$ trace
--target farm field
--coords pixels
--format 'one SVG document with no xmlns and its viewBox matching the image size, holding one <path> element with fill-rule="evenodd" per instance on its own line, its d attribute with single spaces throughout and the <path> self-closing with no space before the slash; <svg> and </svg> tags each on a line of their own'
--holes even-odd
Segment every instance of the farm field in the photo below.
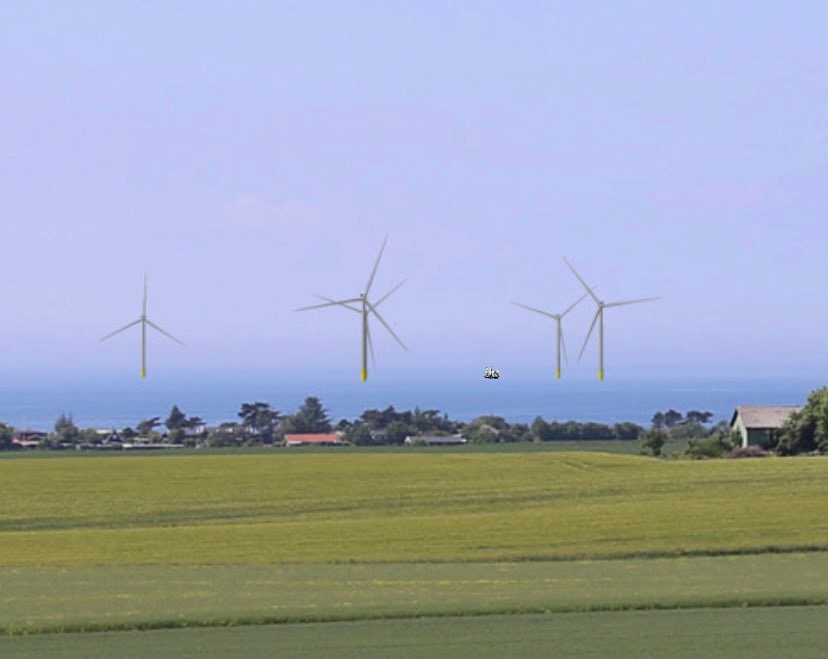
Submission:
<svg viewBox="0 0 828 659">
<path fill-rule="evenodd" d="M 34 652 L 94 657 L 86 642 L 106 643 L 160 644 L 156 656 L 202 642 L 214 650 L 243 636 L 247 655 L 293 641 L 308 648 L 307 656 L 324 656 L 329 638 L 341 656 L 366 656 L 377 637 L 377 654 L 398 635 L 412 640 L 400 646 L 403 656 L 433 656 L 433 624 L 453 638 L 479 639 L 475 624 L 499 632 L 505 657 L 509 648 L 544 654 L 529 630 L 553 626 L 536 637 L 539 644 L 560 625 L 576 641 L 588 615 L 612 624 L 626 616 L 641 627 L 627 639 L 643 657 L 641 642 L 671 643 L 670 636 L 647 635 L 653 620 L 672 620 L 690 638 L 696 631 L 682 620 L 730 620 L 733 616 L 794 615 L 803 628 L 828 605 L 828 521 L 823 513 L 828 494 L 828 460 L 822 458 L 701 461 L 677 461 L 590 452 L 288 452 L 268 454 L 153 455 L 0 460 L 4 505 L 0 514 L 0 628 L 9 636 L 0 647 L 3 657 Z M 763 650 L 789 641 L 785 625 L 765 625 Z M 807 656 L 814 636 L 804 631 L 792 641 L 798 656 Z M 346 623 L 354 633 L 326 632 Z"/>
<path fill-rule="evenodd" d="M 357 658 L 388 657 L 418 658 L 491 657 L 524 657 L 601 658 L 610 656 L 661 659 L 665 657 L 684 658 L 731 659 L 735 657 L 821 659 L 828 642 L 825 607 L 786 607 L 770 608 L 679 610 L 470 617 L 337 623 L 322 623 L 77 634 L 48 634 L 24 637 L 0 637 L 0 656 L 24 659 L 84 657 L 90 659 L 101 657 L 256 657 Z"/>
<path fill-rule="evenodd" d="M 828 460 L 822 458 L 702 461 L 670 461 L 595 453 L 423 454 L 342 454 L 301 454 L 109 458 L 105 459 L 0 460 L 4 505 L 0 515 L 0 564 L 10 566 L 157 564 L 212 564 L 447 561 L 590 558 L 746 552 L 828 547 L 828 521 L 823 512 L 828 496 Z"/>
<path fill-rule="evenodd" d="M 72 631 L 287 622 L 407 618 L 421 616 L 534 613 L 620 609 L 624 610 L 810 604 L 828 604 L 828 552 L 678 558 L 496 563 L 292 564 L 272 565 L 74 567 L 68 568 L 0 568 L 0 630 L 8 634 L 63 630 Z"/>
</svg>

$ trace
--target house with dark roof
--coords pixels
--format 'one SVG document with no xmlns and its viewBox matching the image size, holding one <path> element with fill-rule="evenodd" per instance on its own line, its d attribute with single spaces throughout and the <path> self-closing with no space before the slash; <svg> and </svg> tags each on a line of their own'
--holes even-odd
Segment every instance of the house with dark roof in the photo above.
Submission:
<svg viewBox="0 0 828 659">
<path fill-rule="evenodd" d="M 770 441 L 774 433 L 778 432 L 792 414 L 802 409 L 802 406 L 739 406 L 735 410 L 731 419 L 731 429 L 739 434 L 741 438 L 741 446 L 746 447 L 750 445 L 762 445 Z"/>
<path fill-rule="evenodd" d="M 284 438 L 284 444 L 287 446 L 302 446 L 306 445 L 327 446 L 344 446 L 349 444 L 342 440 L 339 433 L 296 433 L 294 434 L 286 434 Z"/>
</svg>

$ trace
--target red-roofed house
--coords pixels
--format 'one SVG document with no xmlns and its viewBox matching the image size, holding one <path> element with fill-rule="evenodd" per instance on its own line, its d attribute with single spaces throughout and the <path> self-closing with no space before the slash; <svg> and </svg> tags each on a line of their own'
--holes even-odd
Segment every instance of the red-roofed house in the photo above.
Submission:
<svg viewBox="0 0 828 659">
<path fill-rule="evenodd" d="M 15 448 L 37 448 L 42 440 L 46 438 L 47 433 L 41 431 L 29 429 L 22 429 L 14 431 L 12 435 L 12 443 Z"/>
<path fill-rule="evenodd" d="M 349 443 L 342 441 L 338 433 L 298 433 L 296 434 L 286 434 L 284 440 L 285 446 L 319 445 L 317 446 L 343 446 Z"/>
</svg>

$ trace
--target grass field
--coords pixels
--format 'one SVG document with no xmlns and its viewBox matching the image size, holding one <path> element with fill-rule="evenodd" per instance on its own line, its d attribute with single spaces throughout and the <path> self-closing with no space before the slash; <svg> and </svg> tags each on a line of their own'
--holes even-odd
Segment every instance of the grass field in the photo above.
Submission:
<svg viewBox="0 0 828 659">
<path fill-rule="evenodd" d="M 166 449 L 150 453 L 139 451 L 120 451 L 32 450 L 9 452 L 0 452 L 0 460 L 9 459 L 92 458 L 151 457 L 244 455 L 272 455 L 281 453 L 318 455 L 327 453 L 370 454 L 384 453 L 397 454 L 435 454 L 458 453 L 466 454 L 487 453 L 583 452 L 601 452 L 614 454 L 641 455 L 641 442 L 636 440 L 568 440 L 532 443 L 528 442 L 456 445 L 448 446 L 352 446 L 346 447 L 314 446 L 286 447 L 278 446 L 225 447 L 194 449 Z M 675 455 L 683 452 L 688 446 L 687 440 L 669 438 L 662 449 L 663 455 Z"/>
<path fill-rule="evenodd" d="M 353 620 L 448 615 L 501 614 L 630 609 L 828 604 L 828 551 L 744 556 L 502 563 L 409 563 L 373 564 L 74 567 L 0 568 L 0 618 L 5 634 L 68 630 L 94 630 L 307 621 Z"/>
<path fill-rule="evenodd" d="M 153 455 L 0 460 L 4 509 L 0 512 L 0 627 L 8 634 L 34 633 L 36 637 L 3 641 L 13 654 L 54 646 L 50 637 L 62 638 L 83 657 L 88 638 L 106 648 L 107 634 L 37 634 L 41 632 L 355 620 L 382 635 L 394 625 L 378 619 L 487 614 L 493 625 L 561 625 L 568 630 L 578 628 L 583 611 L 626 610 L 614 615 L 646 620 L 635 610 L 676 608 L 675 616 L 703 616 L 691 608 L 781 606 L 757 611 L 808 611 L 803 620 L 828 604 L 828 517 L 828 460 L 820 458 L 705 461 L 675 461 L 588 452 L 523 451 L 489 452 L 275 452 L 268 454 Z M 325 635 L 248 626 L 233 630 L 141 632 L 172 648 L 181 643 L 222 643 L 247 630 L 251 653 L 283 638 L 307 639 L 308 656 L 323 656 Z M 474 636 L 475 617 L 423 623 L 397 621 L 401 635 L 425 639 L 427 625 L 456 625 L 456 634 Z M 342 652 L 362 656 L 370 636 L 359 632 Z M 552 612 L 537 623 L 521 615 L 496 619 L 492 615 Z M 797 657 L 806 655 L 811 637 L 803 633 Z M 422 657 L 414 640 L 404 653 Z"/>
<path fill-rule="evenodd" d="M 586 558 L 828 547 L 828 521 L 823 508 L 828 496 L 828 459 L 713 461 L 668 461 L 594 453 L 426 454 L 342 454 L 304 454 L 154 457 L 0 461 L 4 505 L 0 515 L 2 565 L 185 564 L 445 561 Z"/>
<path fill-rule="evenodd" d="M 364 659 L 396 657 L 429 659 L 467 657 L 517 658 L 536 657 L 580 658 L 633 657 L 640 659 L 688 658 L 723 659 L 778 659 L 786 656 L 801 659 L 823 659 L 828 642 L 827 609 L 823 607 L 784 607 L 780 608 L 712 609 L 681 611 L 645 611 L 401 620 L 338 623 L 97 633 L 0 638 L 0 656 L 25 659 L 81 657 L 92 659 L 103 657 L 151 657 L 155 658 L 204 657 L 283 657 Z"/>
</svg>

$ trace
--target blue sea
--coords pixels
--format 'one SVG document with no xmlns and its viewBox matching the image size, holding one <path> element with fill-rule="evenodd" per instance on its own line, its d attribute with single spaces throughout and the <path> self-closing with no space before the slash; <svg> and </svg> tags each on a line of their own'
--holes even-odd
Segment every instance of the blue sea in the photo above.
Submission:
<svg viewBox="0 0 828 659">
<path fill-rule="evenodd" d="M 814 378 L 755 377 L 742 379 L 718 377 L 609 379 L 601 383 L 591 380 L 534 381 L 504 377 L 496 381 L 484 380 L 482 371 L 466 380 L 432 379 L 421 376 L 387 379 L 377 377 L 367 383 L 310 376 L 288 378 L 278 374 L 228 374 L 162 375 L 146 380 L 120 374 L 71 378 L 50 376 L 21 378 L 5 376 L 0 383 L 0 420 L 19 428 L 50 429 L 60 413 L 71 413 L 78 426 L 103 428 L 133 426 L 143 419 L 159 415 L 164 420 L 175 403 L 189 416 L 200 416 L 207 424 L 236 420 L 242 402 L 265 401 L 284 414 L 294 412 L 307 395 L 318 396 L 334 421 L 344 418 L 354 419 L 367 409 L 383 409 L 392 404 L 397 409 L 436 409 L 453 419 L 467 421 L 484 414 L 496 414 L 512 422 L 529 422 L 539 415 L 548 420 L 609 422 L 632 421 L 646 426 L 655 412 L 672 408 L 684 413 L 692 409 L 713 412 L 715 420 L 729 419 L 736 405 L 802 404 L 810 391 L 826 383 Z"/>
</svg>

